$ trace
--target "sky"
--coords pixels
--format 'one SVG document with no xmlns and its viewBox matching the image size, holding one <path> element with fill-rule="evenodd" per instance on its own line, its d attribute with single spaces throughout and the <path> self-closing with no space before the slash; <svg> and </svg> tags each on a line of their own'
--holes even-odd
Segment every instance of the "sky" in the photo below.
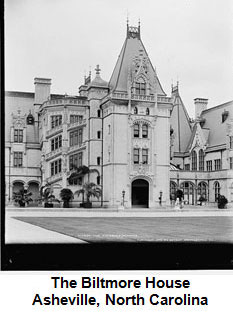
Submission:
<svg viewBox="0 0 233 314">
<path fill-rule="evenodd" d="M 233 34 L 233 0 L 97 0 L 5 0 L 5 89 L 9 91 L 34 91 L 34 77 L 43 77 L 52 79 L 51 93 L 77 95 L 79 86 L 83 83 L 84 77 L 91 70 L 94 79 L 96 65 L 100 64 L 101 76 L 104 80 L 109 81 L 126 35 L 126 25 L 127 15 L 131 26 L 137 26 L 139 18 L 141 22 L 141 37 L 148 54 L 156 70 L 163 89 L 170 96 L 172 83 L 179 81 L 179 88 L 181 96 L 190 116 L 194 117 L 194 97 L 209 98 L 208 108 L 233 99 L 233 46 L 232 42 Z"/>
</svg>

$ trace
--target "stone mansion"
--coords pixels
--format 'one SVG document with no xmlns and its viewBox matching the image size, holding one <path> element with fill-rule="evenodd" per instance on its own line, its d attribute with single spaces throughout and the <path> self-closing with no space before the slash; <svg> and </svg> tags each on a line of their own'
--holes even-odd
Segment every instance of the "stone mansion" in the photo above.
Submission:
<svg viewBox="0 0 233 314">
<path fill-rule="evenodd" d="M 140 25 L 133 27 L 127 25 L 126 37 L 109 82 L 105 81 L 101 78 L 99 65 L 96 66 L 94 79 L 89 72 L 76 96 L 51 94 L 51 78 L 34 78 L 35 92 L 5 91 L 5 184 L 6 203 L 12 203 L 12 194 L 22 188 L 32 192 L 35 206 L 40 187 L 48 183 L 53 186 L 54 193 L 58 198 L 61 188 L 68 188 L 75 192 L 83 182 L 75 180 L 68 182 L 68 178 L 75 167 L 83 165 L 96 170 L 91 173 L 89 178 L 82 178 L 100 186 L 102 190 L 101 200 L 93 199 L 95 206 L 116 207 L 121 206 L 123 194 L 125 207 L 144 207 L 155 208 L 159 206 L 168 206 L 177 189 L 183 190 L 185 204 L 196 205 L 200 196 L 204 196 L 209 203 L 215 203 L 219 194 L 225 195 L 229 203 L 233 205 L 233 100 L 208 109 L 208 100 L 203 98 L 194 98 L 195 119 L 190 118 L 180 96 L 178 84 L 172 87 L 171 96 L 166 95 L 141 39 Z M 79 200 L 76 195 L 72 206 L 78 206 Z"/>
</svg>

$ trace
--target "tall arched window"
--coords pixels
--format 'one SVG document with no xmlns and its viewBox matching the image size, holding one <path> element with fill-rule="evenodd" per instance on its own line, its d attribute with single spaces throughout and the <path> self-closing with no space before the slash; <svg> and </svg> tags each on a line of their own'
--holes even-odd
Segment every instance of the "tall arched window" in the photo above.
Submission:
<svg viewBox="0 0 233 314">
<path fill-rule="evenodd" d="M 137 107 L 134 107 L 134 114 L 138 114 L 138 110 Z"/>
<path fill-rule="evenodd" d="M 193 171 L 197 170 L 197 155 L 196 151 L 193 150 L 191 154 L 192 164 L 192 170 L 195 170 Z"/>
<path fill-rule="evenodd" d="M 204 182 L 200 182 L 198 185 L 198 200 L 200 196 L 204 197 L 207 201 L 207 184 Z"/>
<path fill-rule="evenodd" d="M 150 111 L 149 108 L 146 108 L 146 115 L 150 115 Z"/>
<path fill-rule="evenodd" d="M 138 138 L 139 136 L 139 124 L 134 124 L 134 137 Z"/>
<path fill-rule="evenodd" d="M 147 124 L 143 124 L 142 127 L 142 137 L 144 138 L 148 138 L 148 125 Z"/>
<path fill-rule="evenodd" d="M 214 184 L 215 197 L 215 201 L 216 203 L 220 194 L 220 185 L 218 181 L 217 180 Z"/>
<path fill-rule="evenodd" d="M 202 149 L 200 150 L 199 151 L 199 171 L 204 171 L 204 153 Z"/>
</svg>

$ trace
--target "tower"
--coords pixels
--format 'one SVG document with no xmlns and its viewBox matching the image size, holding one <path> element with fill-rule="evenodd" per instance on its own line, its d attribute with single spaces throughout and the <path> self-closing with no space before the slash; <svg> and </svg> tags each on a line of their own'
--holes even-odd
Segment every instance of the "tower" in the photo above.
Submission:
<svg viewBox="0 0 233 314">
<path fill-rule="evenodd" d="M 170 159 L 169 154 L 170 126 L 169 122 L 171 106 L 171 98 L 167 97 L 161 85 L 143 44 L 141 40 L 141 36 L 140 23 L 137 27 L 127 26 L 127 31 L 126 38 L 111 77 L 109 84 L 109 93 L 101 102 L 101 106 L 103 114 L 103 185 L 104 199 L 112 207 L 122 205 L 123 202 L 126 207 L 153 207 L 157 206 L 161 203 L 169 202 L 169 175 Z"/>
</svg>

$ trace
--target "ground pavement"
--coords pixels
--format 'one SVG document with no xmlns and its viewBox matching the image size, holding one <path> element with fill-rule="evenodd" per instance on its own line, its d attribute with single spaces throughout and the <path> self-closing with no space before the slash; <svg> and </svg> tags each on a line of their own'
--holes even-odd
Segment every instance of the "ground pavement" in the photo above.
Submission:
<svg viewBox="0 0 233 314">
<path fill-rule="evenodd" d="M 86 218 L 107 218 L 111 223 L 111 218 L 131 218 L 135 220 L 135 218 L 148 218 L 163 218 L 169 218 L 200 217 L 233 217 L 233 209 L 231 208 L 221 210 L 215 207 L 193 206 L 187 207 L 186 207 L 181 210 L 176 210 L 173 208 L 141 209 L 123 209 L 119 210 L 115 209 L 111 209 L 95 208 L 86 210 L 78 208 L 79 209 L 72 208 L 68 209 L 56 208 L 51 209 L 26 207 L 28 208 L 23 208 L 12 207 L 6 208 L 5 222 L 5 240 L 6 244 L 13 243 L 74 243 L 86 243 L 85 239 L 70 236 L 69 233 L 63 233 L 57 227 L 56 231 L 43 228 L 43 224 L 40 226 L 30 223 L 30 217 L 38 217 L 38 220 L 46 217 L 55 219 L 62 218 L 67 219 L 72 217 L 78 221 L 77 218 L 83 219 Z"/>
</svg>

